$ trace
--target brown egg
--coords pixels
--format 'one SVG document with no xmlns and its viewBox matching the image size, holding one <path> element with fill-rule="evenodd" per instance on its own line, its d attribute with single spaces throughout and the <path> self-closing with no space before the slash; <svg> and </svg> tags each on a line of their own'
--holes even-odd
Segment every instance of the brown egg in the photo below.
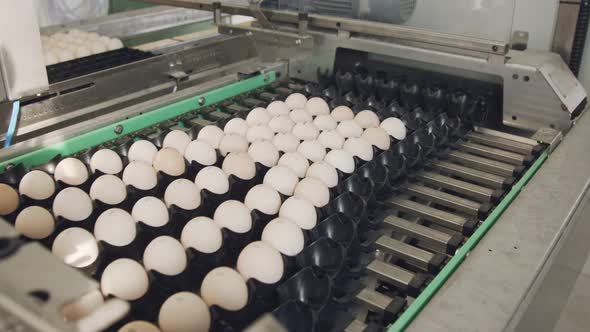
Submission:
<svg viewBox="0 0 590 332">
<path fill-rule="evenodd" d="M 5 184 L 0 184 L 0 217 L 15 212 L 19 205 L 19 196 L 15 189 Z"/>
</svg>

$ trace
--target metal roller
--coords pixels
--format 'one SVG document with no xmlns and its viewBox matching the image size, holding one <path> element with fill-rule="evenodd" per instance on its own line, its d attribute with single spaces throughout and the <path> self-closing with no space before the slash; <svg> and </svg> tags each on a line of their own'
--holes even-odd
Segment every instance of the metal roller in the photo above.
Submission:
<svg viewBox="0 0 590 332">
<path fill-rule="evenodd" d="M 491 207 L 489 204 L 484 204 L 454 195 L 419 184 L 410 184 L 407 188 L 408 193 L 420 198 L 428 200 L 436 204 L 457 210 L 468 214 L 472 216 L 479 216 L 488 212 Z"/>
<path fill-rule="evenodd" d="M 458 151 L 452 151 L 447 155 L 448 159 L 458 162 L 470 167 L 502 176 L 507 177 L 512 177 L 517 175 L 524 169 L 523 167 L 511 165 L 506 163 L 489 159 Z"/>
<path fill-rule="evenodd" d="M 429 272 L 435 272 L 440 268 L 445 259 L 445 256 L 440 254 L 434 254 L 428 251 L 416 247 L 401 241 L 392 238 L 388 236 L 380 236 L 375 242 L 375 247 L 379 250 L 391 255 L 423 270 Z"/>
<path fill-rule="evenodd" d="M 488 203 L 494 201 L 501 196 L 502 192 L 501 190 L 494 190 L 464 181 L 456 179 L 436 173 L 427 171 L 422 171 L 415 176 L 422 181 L 460 194 L 483 203 Z"/>
<path fill-rule="evenodd" d="M 452 254 L 463 241 L 463 237 L 458 232 L 452 235 L 438 231 L 393 215 L 391 215 L 384 218 L 383 223 L 384 227 L 388 228 L 430 244 L 436 247 L 441 248 L 441 252 Z"/>
</svg>

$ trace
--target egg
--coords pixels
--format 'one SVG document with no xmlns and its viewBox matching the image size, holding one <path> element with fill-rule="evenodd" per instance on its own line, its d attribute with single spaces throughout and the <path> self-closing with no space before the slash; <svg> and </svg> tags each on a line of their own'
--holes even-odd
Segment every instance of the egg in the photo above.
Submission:
<svg viewBox="0 0 590 332">
<path fill-rule="evenodd" d="M 266 107 L 267 111 L 271 116 L 272 117 L 277 117 L 283 115 L 288 115 L 290 110 L 290 109 L 286 103 L 282 101 L 278 100 L 272 102 Z"/>
<path fill-rule="evenodd" d="M 328 188 L 321 180 L 314 178 L 303 178 L 297 185 L 294 191 L 294 195 L 300 196 L 310 201 L 314 206 L 318 207 L 322 207 L 328 204 L 330 197 L 330 193 Z"/>
<path fill-rule="evenodd" d="M 342 120 L 338 125 L 336 129 L 339 134 L 346 138 L 353 137 L 359 137 L 362 135 L 363 131 L 362 127 L 355 121 L 353 120 Z"/>
<path fill-rule="evenodd" d="M 338 106 L 332 110 L 331 115 L 335 120 L 339 122 L 347 120 L 353 120 L 355 116 L 352 110 L 347 106 Z"/>
<path fill-rule="evenodd" d="M 59 59 L 55 52 L 54 52 L 50 50 L 44 52 L 44 61 L 46 66 L 49 66 L 55 64 L 59 62 Z"/>
<path fill-rule="evenodd" d="M 309 161 L 303 156 L 299 153 L 295 152 L 288 152 L 282 155 L 277 165 L 281 166 L 285 166 L 289 168 L 294 171 L 296 175 L 300 178 L 304 177 L 308 167 L 309 167 Z"/>
<path fill-rule="evenodd" d="M 316 209 L 311 202 L 304 198 L 299 196 L 293 196 L 284 201 L 279 211 L 279 217 L 287 219 L 295 223 L 299 227 L 306 230 L 312 230 L 316 225 L 318 216 L 317 215 Z"/>
<path fill-rule="evenodd" d="M 244 279 L 254 279 L 265 284 L 274 284 L 282 279 L 284 271 L 284 265 L 282 257 L 279 251 L 278 251 L 268 244 L 262 241 L 256 241 L 247 245 L 240 253 L 237 262 L 237 269 Z"/>
<path fill-rule="evenodd" d="M 161 332 L 161 330 L 157 327 L 151 323 L 144 321 L 135 320 L 128 323 L 127 323 L 120 328 L 117 332 Z"/>
<path fill-rule="evenodd" d="M 84 45 L 78 45 L 73 51 L 75 58 L 80 58 L 92 55 L 92 49 Z"/>
<path fill-rule="evenodd" d="M 288 152 L 296 152 L 297 148 L 300 144 L 300 140 L 295 136 L 291 133 L 278 133 L 273 138 L 272 142 L 279 151 Z"/>
<path fill-rule="evenodd" d="M 54 199 L 52 209 L 55 217 L 62 217 L 71 221 L 81 221 L 87 219 L 92 213 L 93 209 L 92 200 L 85 191 L 75 187 L 68 187 L 59 192 Z"/>
<path fill-rule="evenodd" d="M 208 166 L 215 164 L 217 161 L 217 155 L 215 149 L 206 142 L 202 140 L 197 139 L 189 143 L 185 150 L 184 155 L 185 159 L 190 163 L 194 161 L 201 165 Z"/>
<path fill-rule="evenodd" d="M 187 257 L 183 246 L 179 241 L 169 236 L 159 236 L 150 242 L 147 246 L 143 254 L 143 263 L 146 270 L 150 272 L 152 270 L 168 276 L 174 276 L 180 274 L 186 269 L 187 263 Z"/>
<path fill-rule="evenodd" d="M 222 139 L 224 136 L 224 132 L 218 127 L 213 125 L 209 125 L 204 127 L 198 132 L 197 139 L 202 140 L 208 143 L 215 149 L 218 149 Z"/>
<path fill-rule="evenodd" d="M 226 228 L 231 231 L 237 233 L 247 233 L 252 227 L 252 219 L 249 208 L 244 203 L 234 200 L 227 200 L 218 206 L 214 213 L 213 220 L 220 228 Z"/>
<path fill-rule="evenodd" d="M 98 257 L 99 253 L 98 245 L 92 234 L 86 230 L 78 227 L 73 227 L 65 230 L 58 234 L 53 243 L 52 248 L 52 253 L 63 260 L 67 264 L 74 267 L 81 268 L 86 267 L 94 263 Z"/>
<path fill-rule="evenodd" d="M 102 43 L 98 41 L 94 41 L 94 42 L 89 43 L 89 47 L 92 53 L 93 54 L 97 54 L 102 53 L 107 51 L 107 48 Z"/>
<path fill-rule="evenodd" d="M 66 37 L 66 33 L 61 31 L 57 32 L 52 35 L 51 36 L 52 39 L 57 40 L 62 40 Z"/>
<path fill-rule="evenodd" d="M 200 170 L 197 175 L 195 179 L 195 183 L 199 189 L 205 189 L 215 194 L 223 194 L 229 192 L 229 184 L 228 177 L 223 170 L 218 167 L 214 166 L 209 166 Z"/>
<path fill-rule="evenodd" d="M 248 301 L 248 289 L 246 283 L 241 275 L 234 269 L 227 267 L 219 267 L 210 271 L 203 280 L 201 286 L 200 293 L 204 301 L 210 306 L 216 305 L 226 310 L 232 311 L 236 311 L 245 307 Z"/>
<path fill-rule="evenodd" d="M 56 50 L 55 54 L 58 59 L 59 62 L 64 62 L 69 61 L 74 59 L 75 57 L 74 53 L 66 49 L 59 49 L 57 50 Z"/>
<path fill-rule="evenodd" d="M 101 149 L 93 154 L 90 160 L 90 167 L 92 172 L 100 171 L 105 174 L 116 174 L 120 173 L 123 169 L 123 163 L 121 159 L 117 153 L 109 149 Z"/>
<path fill-rule="evenodd" d="M 319 161 L 313 163 L 308 169 L 306 173 L 306 177 L 311 177 L 321 180 L 327 187 L 331 188 L 335 187 L 338 183 L 339 179 L 338 178 L 338 174 L 335 168 L 331 165 L 324 161 Z"/>
<path fill-rule="evenodd" d="M 132 217 L 138 222 L 142 222 L 149 226 L 154 227 L 159 227 L 163 226 L 169 222 L 169 213 L 167 208 L 164 202 L 158 198 L 150 196 L 145 196 L 138 200 L 134 205 L 132 209 Z"/>
<path fill-rule="evenodd" d="M 189 292 L 179 292 L 169 297 L 161 306 L 158 317 L 158 323 L 163 332 L 208 332 L 211 324 L 211 318 L 208 306 L 199 296 Z"/>
<path fill-rule="evenodd" d="M 98 33 L 94 32 L 88 32 L 85 34 L 85 38 L 88 40 L 95 40 L 95 41 L 99 40 L 100 36 Z"/>
<path fill-rule="evenodd" d="M 0 201 L 0 216 L 8 215 L 16 211 L 19 205 L 19 196 L 17 192 L 11 187 L 5 184 L 0 183 L 0 197 L 3 197 Z"/>
<path fill-rule="evenodd" d="M 330 130 L 332 131 L 324 131 L 319 135 L 317 140 L 322 144 L 325 148 L 333 150 L 337 149 L 341 149 L 344 144 L 345 140 L 345 138 L 335 130 Z"/>
<path fill-rule="evenodd" d="M 191 140 L 187 133 L 179 130 L 172 130 L 165 136 L 162 144 L 163 148 L 173 148 L 181 154 L 185 154 L 184 153 Z"/>
<path fill-rule="evenodd" d="M 131 145 L 128 151 L 127 156 L 130 162 L 139 161 L 147 163 L 151 166 L 158 151 L 157 147 L 149 141 L 145 140 L 138 140 Z"/>
<path fill-rule="evenodd" d="M 291 109 L 302 109 L 304 108 L 307 101 L 307 97 L 304 95 L 300 93 L 291 93 L 285 100 L 285 104 Z"/>
<path fill-rule="evenodd" d="M 251 179 L 255 176 L 256 172 L 256 168 L 255 163 L 251 156 L 247 153 L 243 152 L 232 152 L 227 155 L 224 160 L 222 164 L 222 169 L 228 176 L 233 175 L 243 180 L 247 180 Z"/>
<path fill-rule="evenodd" d="M 200 206 L 201 202 L 201 198 L 199 190 L 197 186 L 192 182 L 186 179 L 178 179 L 170 183 L 166 189 L 164 196 L 164 201 L 168 207 L 175 205 L 185 210 L 192 210 L 196 209 Z"/>
<path fill-rule="evenodd" d="M 256 141 L 263 140 L 272 140 L 274 136 L 274 132 L 273 131 L 269 126 L 265 125 L 259 125 L 255 126 L 251 126 L 248 130 L 246 136 L 247 141 L 251 143 Z"/>
<path fill-rule="evenodd" d="M 254 161 L 259 163 L 267 167 L 271 167 L 277 164 L 279 157 L 279 152 L 277 148 L 268 140 L 262 141 L 256 141 L 251 144 L 248 150 L 248 154 L 251 156 Z"/>
<path fill-rule="evenodd" d="M 135 240 L 137 232 L 136 227 L 136 223 L 132 216 L 127 211 L 116 208 L 112 208 L 102 213 L 97 219 L 94 228 L 94 235 L 97 241 L 103 241 L 111 245 L 119 247 L 126 246 L 133 242 Z"/>
<path fill-rule="evenodd" d="M 84 317 L 85 317 L 104 304 L 104 298 L 99 290 L 94 290 L 78 298 L 63 305 L 62 310 L 62 314 L 66 321 L 77 321 Z"/>
<path fill-rule="evenodd" d="M 106 46 L 107 50 L 110 50 L 108 51 L 119 49 L 124 47 L 124 46 L 120 39 L 116 38 L 111 38 L 108 42 Z"/>
<path fill-rule="evenodd" d="M 112 205 L 116 205 L 122 203 L 126 199 L 127 195 L 126 187 L 124 182 L 119 178 L 113 175 L 102 175 L 94 181 L 91 187 L 89 192 L 90 196 L 93 200 L 98 200 L 106 204 Z"/>
<path fill-rule="evenodd" d="M 237 118 L 233 118 L 226 123 L 224 127 L 224 132 L 226 135 L 229 134 L 234 134 L 242 136 L 246 136 L 246 135 L 248 128 L 248 124 L 245 119 Z"/>
<path fill-rule="evenodd" d="M 32 239 L 43 239 L 52 234 L 55 228 L 55 221 L 53 215 L 45 208 L 38 206 L 29 206 L 22 210 L 17 216 L 15 222 L 15 227 L 16 231 L 25 236 Z"/>
<path fill-rule="evenodd" d="M 329 106 L 326 101 L 321 98 L 317 97 L 313 97 L 308 100 L 305 105 L 305 109 L 310 115 L 315 116 L 325 114 L 330 114 L 330 110 Z"/>
<path fill-rule="evenodd" d="M 192 248 L 203 253 L 213 253 L 219 250 L 222 245 L 222 235 L 221 230 L 217 224 L 211 219 L 207 217 L 196 217 L 188 222 L 184 227 L 182 231 L 180 241 L 185 248 Z"/>
<path fill-rule="evenodd" d="M 235 152 L 246 152 L 248 148 L 248 141 L 245 137 L 238 135 L 230 134 L 232 135 L 224 135 L 219 145 L 219 149 L 222 156 L 226 156 L 228 153 Z"/>
<path fill-rule="evenodd" d="M 183 174 L 186 170 L 185 161 L 183 155 L 179 153 L 176 149 L 170 148 L 164 148 L 159 150 L 154 159 L 153 168 L 158 172 L 162 172 L 168 175 L 173 176 L 179 176 Z"/>
<path fill-rule="evenodd" d="M 83 184 L 87 180 L 89 175 L 86 166 L 79 160 L 75 158 L 65 158 L 59 162 L 55 168 L 54 173 L 54 177 L 56 181 L 61 181 L 67 185 L 76 186 Z"/>
<path fill-rule="evenodd" d="M 289 116 L 294 123 L 303 123 L 312 122 L 313 118 L 311 114 L 309 113 L 304 109 L 294 109 L 294 110 L 290 112 Z"/>
<path fill-rule="evenodd" d="M 326 150 L 323 145 L 316 140 L 312 140 L 308 141 L 305 141 L 300 144 L 297 151 L 303 156 L 313 162 L 319 161 L 323 160 L 326 154 Z"/>
<path fill-rule="evenodd" d="M 391 142 L 387 132 L 381 127 L 377 127 L 375 128 L 369 128 L 365 129 L 361 137 L 364 140 L 382 150 L 388 150 L 390 146 Z"/>
<path fill-rule="evenodd" d="M 355 163 L 352 154 L 345 150 L 332 150 L 328 152 L 324 160 L 329 164 L 341 171 L 349 174 L 354 172 L 355 167 Z"/>
<path fill-rule="evenodd" d="M 142 265 L 131 259 L 125 258 L 120 258 L 108 264 L 101 275 L 100 284 L 102 292 L 105 296 L 112 295 L 123 300 L 132 301 L 136 300 L 144 296 L 147 292 L 149 285 L 149 281 L 148 276 Z"/>
<path fill-rule="evenodd" d="M 295 187 L 299 181 L 299 179 L 295 173 L 289 168 L 285 166 L 275 166 L 268 170 L 263 179 L 263 184 L 268 186 L 276 190 L 280 193 L 284 195 L 289 196 L 293 195 Z"/>
<path fill-rule="evenodd" d="M 125 184 L 136 188 L 142 190 L 150 190 L 157 186 L 157 175 L 155 169 L 151 165 L 144 162 L 139 161 L 135 161 L 128 164 L 124 169 L 122 179 Z"/>
<path fill-rule="evenodd" d="M 386 119 L 381 123 L 380 127 L 384 129 L 388 134 L 398 140 L 402 140 L 406 137 L 407 131 L 405 126 L 403 122 L 399 119 L 394 117 L 391 117 Z"/>
<path fill-rule="evenodd" d="M 259 184 L 250 189 L 246 195 L 244 202 L 247 207 L 251 210 L 257 210 L 265 214 L 270 215 L 277 214 L 281 205 L 281 198 L 278 192 L 274 189 L 268 186 L 263 184 Z"/>
<path fill-rule="evenodd" d="M 266 125 L 267 125 L 270 120 L 271 120 L 271 116 L 268 111 L 264 108 L 260 107 L 257 107 L 250 111 L 246 117 L 246 121 L 249 126 Z"/>
<path fill-rule="evenodd" d="M 323 115 L 320 115 L 315 118 L 313 122 L 317 127 L 320 131 L 325 131 L 332 130 L 336 129 L 336 128 L 338 124 L 331 115 L 327 114 Z"/>
<path fill-rule="evenodd" d="M 268 124 L 269 128 L 275 133 L 290 133 L 295 124 L 288 115 L 280 115 L 282 116 L 273 117 Z"/>
<path fill-rule="evenodd" d="M 302 230 L 293 222 L 284 218 L 276 218 L 267 224 L 264 229 L 261 237 L 262 241 L 266 242 L 285 256 L 294 256 L 300 253 L 304 247 L 304 238 Z"/>
<path fill-rule="evenodd" d="M 365 161 L 369 161 L 373 159 L 373 150 L 372 145 L 368 142 L 360 138 L 351 137 L 347 139 L 343 147 L 344 150 L 347 151 L 354 156 L 356 156 Z"/>
<path fill-rule="evenodd" d="M 298 123 L 293 127 L 292 132 L 298 139 L 303 140 L 313 140 L 317 138 L 320 132 L 316 125 L 311 122 L 307 122 L 309 123 Z"/>
<path fill-rule="evenodd" d="M 374 128 L 379 127 L 380 122 L 379 118 L 375 112 L 368 110 L 363 110 L 356 115 L 354 119 L 362 128 Z"/>
</svg>

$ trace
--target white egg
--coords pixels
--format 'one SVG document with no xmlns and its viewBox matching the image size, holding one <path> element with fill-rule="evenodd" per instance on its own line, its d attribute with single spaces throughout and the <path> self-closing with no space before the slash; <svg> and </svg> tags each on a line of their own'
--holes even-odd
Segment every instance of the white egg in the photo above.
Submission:
<svg viewBox="0 0 590 332">
<path fill-rule="evenodd" d="M 339 133 L 346 138 L 353 137 L 360 137 L 362 134 L 363 130 L 362 128 L 356 121 L 352 120 L 345 120 L 340 122 L 336 129 L 338 133 Z"/>
<path fill-rule="evenodd" d="M 51 50 L 46 50 L 48 51 L 44 52 L 44 61 L 46 66 L 49 66 L 55 64 L 59 62 L 59 59 L 55 52 Z"/>
<path fill-rule="evenodd" d="M 379 127 L 380 122 L 379 118 L 375 112 L 368 110 L 363 110 L 356 115 L 354 120 L 363 128 L 374 128 Z"/>
<path fill-rule="evenodd" d="M 222 245 L 222 235 L 221 230 L 217 224 L 211 219 L 207 217 L 196 217 L 188 222 L 184 227 L 182 231 L 180 241 L 185 248 L 192 248 L 203 253 L 213 253 L 219 250 Z"/>
<path fill-rule="evenodd" d="M 229 184 L 228 177 L 223 170 L 218 167 L 214 166 L 209 166 L 200 170 L 197 175 L 195 179 L 195 183 L 199 189 L 205 189 L 215 194 L 223 194 L 229 192 Z"/>
<path fill-rule="evenodd" d="M 201 198 L 199 188 L 192 182 L 186 179 L 178 179 L 170 183 L 166 189 L 164 196 L 164 201 L 168 207 L 175 205 L 185 210 L 192 210 L 196 209 L 200 206 L 201 202 Z"/>
<path fill-rule="evenodd" d="M 246 136 L 246 135 L 248 128 L 248 124 L 245 119 L 237 118 L 233 118 L 226 123 L 224 127 L 224 133 L 227 134 L 234 134 L 242 136 Z"/>
<path fill-rule="evenodd" d="M 337 149 L 341 149 L 344 144 L 345 140 L 345 138 L 335 130 L 330 130 L 332 131 L 325 131 L 320 134 L 317 139 L 325 148 L 333 150 Z"/>
<path fill-rule="evenodd" d="M 294 123 L 303 123 L 312 122 L 313 118 L 311 114 L 309 113 L 304 109 L 294 109 L 294 110 L 290 112 L 289 116 Z"/>
<path fill-rule="evenodd" d="M 327 131 L 336 129 L 336 128 L 338 124 L 331 115 L 327 114 L 323 115 L 320 115 L 315 118 L 313 122 L 317 126 L 320 131 Z"/>
<path fill-rule="evenodd" d="M 277 214 L 281 205 L 281 198 L 278 192 L 274 189 L 266 185 L 260 184 L 250 189 L 246 195 L 244 202 L 247 207 L 251 210 L 257 210 L 265 214 L 270 215 Z"/>
<path fill-rule="evenodd" d="M 218 149 L 222 139 L 224 136 L 224 132 L 218 127 L 213 125 L 209 125 L 204 127 L 198 132 L 197 139 L 202 140 L 210 144 L 213 148 Z"/>
<path fill-rule="evenodd" d="M 19 191 L 21 195 L 25 195 L 32 199 L 39 200 L 44 200 L 50 198 L 55 192 L 56 187 L 53 178 L 48 174 L 42 171 L 37 170 L 33 170 L 24 175 L 21 180 L 19 184 Z"/>
<path fill-rule="evenodd" d="M 273 117 L 275 117 L 283 115 L 288 115 L 290 110 L 289 106 L 284 102 L 282 101 L 277 100 L 272 102 L 267 106 L 267 110 L 269 114 Z"/>
<path fill-rule="evenodd" d="M 86 57 L 92 55 L 92 49 L 84 45 L 77 45 L 73 51 L 75 58 L 79 58 Z"/>
<path fill-rule="evenodd" d="M 246 306 L 248 299 L 248 289 L 246 283 L 241 275 L 235 270 L 228 267 L 219 267 L 210 271 L 205 277 L 202 282 L 200 292 L 203 299 L 209 306 L 216 305 L 226 310 L 235 311 L 242 309 Z"/>
<path fill-rule="evenodd" d="M 52 234 L 55 228 L 55 221 L 53 215 L 45 208 L 38 206 L 29 206 L 22 210 L 17 216 L 15 222 L 15 227 L 16 231 L 25 236 L 32 239 L 43 239 Z"/>
<path fill-rule="evenodd" d="M 315 116 L 325 114 L 330 114 L 330 110 L 329 106 L 326 101 L 321 98 L 317 97 L 312 97 L 314 98 L 311 98 L 307 101 L 305 106 L 305 110 L 313 116 Z"/>
<path fill-rule="evenodd" d="M 65 158 L 58 163 L 55 169 L 54 173 L 54 177 L 56 181 L 61 181 L 67 185 L 76 186 L 83 184 L 88 178 L 88 171 L 85 165 L 79 160 L 75 158 Z"/>
<path fill-rule="evenodd" d="M 284 195 L 289 196 L 293 195 L 295 187 L 299 181 L 299 179 L 295 173 L 289 168 L 285 166 L 275 166 L 268 170 L 264 177 L 263 182 L 266 185 L 276 190 L 280 193 Z"/>
<path fill-rule="evenodd" d="M 314 206 L 318 207 L 322 207 L 328 204 L 330 199 L 330 193 L 328 188 L 321 180 L 314 178 L 303 178 L 297 185 L 294 192 L 295 195 L 300 196 L 310 201 Z"/>
<path fill-rule="evenodd" d="M 113 175 L 102 175 L 94 181 L 91 187 L 89 192 L 90 196 L 93 200 L 98 200 L 106 204 L 111 205 L 116 205 L 122 203 L 126 199 L 127 195 L 126 187 L 124 182 L 119 178 Z"/>
<path fill-rule="evenodd" d="M 308 169 L 306 173 L 306 177 L 311 177 L 321 180 L 327 187 L 331 188 L 335 187 L 338 183 L 339 179 L 338 178 L 338 174 L 335 168 L 331 165 L 324 161 L 319 161 L 313 163 Z"/>
<path fill-rule="evenodd" d="M 311 202 L 304 198 L 299 196 L 294 196 L 287 199 L 282 205 L 279 212 L 279 217 L 289 219 L 302 229 L 309 230 L 313 229 L 316 225 L 317 221 L 317 214 L 316 209 Z"/>
<path fill-rule="evenodd" d="M 295 124 L 288 115 L 280 115 L 282 116 L 273 117 L 268 124 L 269 128 L 275 133 L 290 133 Z"/>
<path fill-rule="evenodd" d="M 402 140 L 406 137 L 407 131 L 405 126 L 403 122 L 399 119 L 394 117 L 391 117 L 386 119 L 381 123 L 380 127 L 384 129 L 388 134 L 398 140 Z"/>
<path fill-rule="evenodd" d="M 282 257 L 279 251 L 278 251 L 268 244 L 261 241 L 256 241 L 247 245 L 240 253 L 237 262 L 237 269 L 246 280 L 250 279 L 254 279 L 265 284 L 274 284 L 281 280 L 284 272 L 284 265 Z"/>
<path fill-rule="evenodd" d="M 228 176 L 233 175 L 243 180 L 248 180 L 253 178 L 256 173 L 256 169 L 255 162 L 249 154 L 244 152 L 232 152 L 227 155 L 224 160 L 222 164 L 222 169 Z"/>
<path fill-rule="evenodd" d="M 248 154 L 251 156 L 254 161 L 259 163 L 267 167 L 271 167 L 277 164 L 279 157 L 279 152 L 277 148 L 271 142 L 267 140 L 261 141 L 256 141 L 251 144 L 248 150 Z"/>
<path fill-rule="evenodd" d="M 150 164 L 143 162 L 139 161 L 135 161 L 130 163 L 124 168 L 122 179 L 125 184 L 136 188 L 142 190 L 150 190 L 157 186 L 157 175 L 155 170 Z"/>
<path fill-rule="evenodd" d="M 49 37 L 55 40 L 64 40 L 66 36 L 66 33 L 64 32 L 60 31 L 55 33 Z"/>
<path fill-rule="evenodd" d="M 120 173 L 123 169 L 123 163 L 119 155 L 115 151 L 108 149 L 101 149 L 93 154 L 90 160 L 90 168 L 93 173 L 97 171 L 97 170 L 105 174 L 116 174 Z"/>
<path fill-rule="evenodd" d="M 78 298 L 63 305 L 62 310 L 62 315 L 66 321 L 77 321 L 84 317 L 85 317 L 104 304 L 104 298 L 99 290 L 94 290 Z"/>
<path fill-rule="evenodd" d="M 194 161 L 201 165 L 208 166 L 215 164 L 217 160 L 217 155 L 215 149 L 206 142 L 202 140 L 197 139 L 189 143 L 185 150 L 184 155 L 185 159 L 190 163 Z"/>
<path fill-rule="evenodd" d="M 0 200 L 0 216 L 8 215 L 14 212 L 18 209 L 19 203 L 19 196 L 16 190 L 10 186 L 2 183 L 0 183 L 0 197 L 2 197 L 2 200 Z"/>
<path fill-rule="evenodd" d="M 247 141 L 251 143 L 256 141 L 263 140 L 272 140 L 274 136 L 274 132 L 273 131 L 269 126 L 265 125 L 259 125 L 255 126 L 251 126 L 248 130 L 246 135 Z"/>
<path fill-rule="evenodd" d="M 261 240 L 267 243 L 286 256 L 294 256 L 300 253 L 304 247 L 304 238 L 302 230 L 293 222 L 284 218 L 276 218 L 266 225 L 262 233 Z"/>
<path fill-rule="evenodd" d="M 247 116 L 246 121 L 249 126 L 263 125 L 267 125 L 270 120 L 271 120 L 271 116 L 268 111 L 264 108 L 260 107 L 257 107 L 250 111 Z"/>
<path fill-rule="evenodd" d="M 320 132 L 320 131 L 316 125 L 311 122 L 307 122 L 309 123 L 298 123 L 293 127 L 292 132 L 298 139 L 303 140 L 313 140 L 317 138 Z"/>
<path fill-rule="evenodd" d="M 120 328 L 117 332 L 161 332 L 161 330 L 157 327 L 151 323 L 146 321 L 135 320 L 128 323 L 127 323 Z"/>
<path fill-rule="evenodd" d="M 356 156 L 365 161 L 369 161 L 373 159 L 373 150 L 372 145 L 368 142 L 360 138 L 351 137 L 347 139 L 343 147 L 343 149 L 347 151 L 354 156 Z"/>
<path fill-rule="evenodd" d="M 164 148 L 159 150 L 154 158 L 153 167 L 157 172 L 162 172 L 168 175 L 173 176 L 178 176 L 183 175 L 186 169 L 185 160 L 182 154 L 175 149 L 171 148 Z"/>
<path fill-rule="evenodd" d="M 332 110 L 331 115 L 335 120 L 339 122 L 347 120 L 353 120 L 355 116 L 352 110 L 347 106 L 338 106 Z"/>
<path fill-rule="evenodd" d="M 65 230 L 58 234 L 53 243 L 52 248 L 52 253 L 63 260 L 67 264 L 74 267 L 81 268 L 86 267 L 94 263 L 98 257 L 99 253 L 98 245 L 92 234 L 86 230 L 78 227 L 73 227 Z"/>
<path fill-rule="evenodd" d="M 55 217 L 62 217 L 71 221 L 81 221 L 87 219 L 92 213 L 93 209 L 92 200 L 85 191 L 75 187 L 68 187 L 58 193 L 54 200 L 52 209 Z"/>
<path fill-rule="evenodd" d="M 64 62 L 69 61 L 74 59 L 75 57 L 74 53 L 66 49 L 60 49 L 55 51 L 55 54 L 60 62 Z"/>
<path fill-rule="evenodd" d="M 369 128 L 365 129 L 365 130 L 361 136 L 362 139 L 382 150 L 388 150 L 390 146 L 391 142 L 388 134 L 381 126 L 376 128 Z"/>
<path fill-rule="evenodd" d="M 110 50 L 108 51 L 119 49 L 124 47 L 123 43 L 117 38 L 111 38 L 106 46 L 107 50 Z"/>
<path fill-rule="evenodd" d="M 233 134 L 229 135 L 224 135 L 219 145 L 219 149 L 222 156 L 226 156 L 228 154 L 232 152 L 247 152 L 248 146 L 248 141 L 245 137 L 238 135 Z"/>
<path fill-rule="evenodd" d="M 138 222 L 142 222 L 149 226 L 154 227 L 161 227 L 169 222 L 169 213 L 167 208 L 164 202 L 158 198 L 150 196 L 145 196 L 138 200 L 134 205 L 132 209 L 132 217 Z"/>
<path fill-rule="evenodd" d="M 187 147 L 191 142 L 191 138 L 185 132 L 178 130 L 171 130 L 165 137 L 162 144 L 163 148 L 172 148 L 179 152 L 180 154 L 184 154 Z"/>
<path fill-rule="evenodd" d="M 101 276 L 100 283 L 102 292 L 105 296 L 112 295 L 123 300 L 132 301 L 139 299 L 146 294 L 149 286 L 148 276 L 142 265 L 131 259 L 125 258 L 121 258 L 112 262 L 106 267 Z"/>
<path fill-rule="evenodd" d="M 199 296 L 189 292 L 179 292 L 169 297 L 163 304 L 160 309 L 158 317 L 158 323 L 163 332 L 208 332 L 211 324 L 211 318 L 208 306 Z"/>
<path fill-rule="evenodd" d="M 314 162 L 323 160 L 326 154 L 326 150 L 323 145 L 316 140 L 308 140 L 310 141 L 305 141 L 300 144 L 297 151 L 306 158 Z"/>
<path fill-rule="evenodd" d="M 127 211 L 116 208 L 112 208 L 102 213 L 97 219 L 94 228 L 94 235 L 97 241 L 103 241 L 111 245 L 119 247 L 126 246 L 133 242 L 137 236 L 136 223 L 132 216 Z"/>
<path fill-rule="evenodd" d="M 94 41 L 89 44 L 89 47 L 92 53 L 93 54 L 97 54 L 102 53 L 107 51 L 107 48 L 99 41 Z"/>
<path fill-rule="evenodd" d="M 219 227 L 224 228 L 236 233 L 247 233 L 252 227 L 252 219 L 249 208 L 244 203 L 234 200 L 227 200 L 218 206 L 215 211 L 213 219 Z"/>
<path fill-rule="evenodd" d="M 279 151 L 288 152 L 296 152 L 297 148 L 300 144 L 300 140 L 295 136 L 291 133 L 277 133 L 273 138 L 272 142 Z"/>
<path fill-rule="evenodd" d="M 302 109 L 304 108 L 307 101 L 307 97 L 304 95 L 300 93 L 294 93 L 292 94 L 291 94 L 286 98 L 285 103 L 291 109 Z"/>
<path fill-rule="evenodd" d="M 295 172 L 299 178 L 303 178 L 309 166 L 309 161 L 303 156 L 299 153 L 295 152 L 288 152 L 282 155 L 277 165 L 281 166 L 285 166 L 289 168 Z"/>
<path fill-rule="evenodd" d="M 349 174 L 354 172 L 355 167 L 355 163 L 352 155 L 348 151 L 342 150 L 331 150 L 326 156 L 324 160 L 329 164 L 341 171 Z"/>
<path fill-rule="evenodd" d="M 146 140 L 138 140 L 131 145 L 128 151 L 127 156 L 130 162 L 139 161 L 144 162 L 150 165 L 152 165 L 155 157 L 158 151 L 157 147 L 152 143 Z"/>
<path fill-rule="evenodd" d="M 94 32 L 86 32 L 85 37 L 88 40 L 98 41 L 100 37 L 100 35 L 98 33 Z"/>
<path fill-rule="evenodd" d="M 169 236 L 159 236 L 150 242 L 147 246 L 143 254 L 143 263 L 146 270 L 150 272 L 152 270 L 168 276 L 174 276 L 180 274 L 186 269 L 187 263 L 187 257 L 183 246 L 179 241 Z"/>
<path fill-rule="evenodd" d="M 67 34 L 73 36 L 79 36 L 83 35 L 84 32 L 82 30 L 76 29 L 72 29 L 68 31 Z"/>
</svg>

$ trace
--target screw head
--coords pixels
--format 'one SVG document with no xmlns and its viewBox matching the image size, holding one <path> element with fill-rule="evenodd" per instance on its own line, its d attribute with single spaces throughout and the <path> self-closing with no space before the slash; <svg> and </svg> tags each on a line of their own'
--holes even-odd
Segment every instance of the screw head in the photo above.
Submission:
<svg viewBox="0 0 590 332">
<path fill-rule="evenodd" d="M 197 101 L 200 106 L 203 106 L 205 104 L 206 100 L 204 97 L 199 97 Z"/>
<path fill-rule="evenodd" d="M 122 125 L 117 125 L 116 127 L 115 125 L 114 132 L 115 134 L 119 135 L 123 132 L 124 128 Z"/>
<path fill-rule="evenodd" d="M 498 51 L 498 48 L 495 44 L 493 47 L 492 45 L 492 49 L 494 52 Z"/>
</svg>

